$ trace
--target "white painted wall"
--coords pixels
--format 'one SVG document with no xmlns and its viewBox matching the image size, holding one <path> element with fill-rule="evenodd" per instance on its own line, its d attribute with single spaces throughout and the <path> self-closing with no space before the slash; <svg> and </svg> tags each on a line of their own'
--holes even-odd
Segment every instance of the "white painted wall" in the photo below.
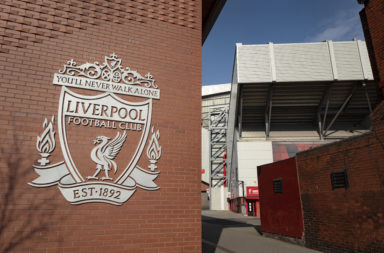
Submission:
<svg viewBox="0 0 384 253">
<path fill-rule="evenodd" d="M 201 163 L 202 161 L 201 168 L 205 170 L 205 173 L 202 173 L 202 178 L 201 176 L 202 181 L 207 182 L 205 183 L 210 183 L 209 180 L 209 173 L 210 167 L 209 169 L 210 163 L 209 165 L 210 160 L 209 153 L 209 133 L 208 129 L 202 128 L 202 135 L 201 133 L 202 139 L 201 143 L 202 147 L 201 149 L 202 151 L 202 158 Z"/>
<path fill-rule="evenodd" d="M 272 141 L 237 141 L 238 163 L 238 173 L 239 181 L 244 181 L 244 188 L 247 186 L 258 186 L 257 175 L 257 166 L 273 162 L 273 158 Z M 239 189 L 240 197 L 242 194 L 242 190 Z"/>
<path fill-rule="evenodd" d="M 228 210 L 227 193 L 228 192 L 227 187 L 222 186 L 220 187 L 212 188 L 211 190 L 210 197 L 211 195 L 210 202 L 210 210 Z"/>
</svg>

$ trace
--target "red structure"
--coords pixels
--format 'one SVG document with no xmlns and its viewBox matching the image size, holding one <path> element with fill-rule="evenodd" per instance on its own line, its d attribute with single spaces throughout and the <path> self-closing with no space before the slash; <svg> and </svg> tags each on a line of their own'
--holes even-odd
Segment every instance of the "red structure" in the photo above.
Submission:
<svg viewBox="0 0 384 253">
<path fill-rule="evenodd" d="M 260 210 L 259 191 L 259 187 L 257 186 L 247 186 L 246 189 L 246 195 L 245 199 L 246 203 L 246 214 L 249 216 L 253 216 L 260 217 Z"/>
<path fill-rule="evenodd" d="M 261 228 L 263 232 L 266 232 L 299 238 L 303 237 L 303 219 L 300 198 L 296 165 L 296 158 L 291 158 L 289 159 L 261 166 L 258 167 L 258 180 L 260 189 L 261 217 Z M 279 182 L 281 187 L 277 187 Z"/>
</svg>

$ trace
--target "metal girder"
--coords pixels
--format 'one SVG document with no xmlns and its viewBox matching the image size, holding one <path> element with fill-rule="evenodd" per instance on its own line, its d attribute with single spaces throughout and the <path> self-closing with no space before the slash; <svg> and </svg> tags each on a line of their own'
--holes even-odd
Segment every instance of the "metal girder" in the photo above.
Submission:
<svg viewBox="0 0 384 253">
<path fill-rule="evenodd" d="M 221 107 L 215 107 L 209 114 L 209 128 L 210 136 L 209 134 L 210 142 L 210 188 L 220 186 L 225 182 L 226 178 L 224 174 L 223 157 L 227 149 L 227 144 L 226 139 L 227 135 L 228 113 L 228 106 L 223 106 Z"/>
<path fill-rule="evenodd" d="M 353 85 L 353 86 L 345 99 L 343 103 L 337 110 L 329 108 L 330 99 L 332 94 L 332 83 L 325 89 L 321 100 L 318 106 L 316 117 L 317 125 L 320 138 L 323 139 L 327 134 L 330 129 L 341 114 L 365 114 L 368 112 L 364 109 L 353 109 L 346 111 L 347 108 L 350 103 L 352 98 L 359 86 L 358 82 L 357 84 Z M 365 81 L 361 83 L 361 85 L 364 89 L 364 91 L 367 102 L 369 112 L 372 112 L 372 107 L 369 96 Z M 334 115 L 332 119 L 325 129 L 326 120 L 328 115 Z M 323 107 L 325 103 L 325 109 Z"/>
<path fill-rule="evenodd" d="M 212 153 L 211 158 L 215 159 L 219 157 L 220 155 L 225 153 L 226 149 L 225 143 L 221 144 L 220 143 L 221 147 L 220 148 L 219 146 L 215 152 L 212 152 L 213 154 Z"/>
<path fill-rule="evenodd" d="M 336 114 L 328 125 L 326 129 L 324 130 L 323 135 L 323 136 L 327 136 L 326 135 L 328 131 L 333 125 L 334 123 L 342 112 L 346 109 L 352 97 L 357 89 L 358 86 L 356 85 L 354 85 L 351 90 L 349 94 L 345 99 L 343 103 L 339 109 Z M 327 114 L 326 115 L 325 113 L 324 118 L 325 118 Z M 327 113 L 327 109 L 326 112 Z"/>
<path fill-rule="evenodd" d="M 223 185 L 226 179 L 227 178 L 219 178 L 221 179 L 217 179 L 217 182 L 213 185 L 213 189 L 215 187 L 219 187 Z"/>
<path fill-rule="evenodd" d="M 362 85 L 364 89 L 364 92 L 366 97 L 369 110 L 370 114 L 372 111 L 372 107 L 369 97 L 368 91 L 366 85 L 365 81 L 364 83 L 363 81 Z"/>
<path fill-rule="evenodd" d="M 273 86 L 273 84 L 272 83 L 269 87 L 268 92 L 268 96 L 266 101 L 265 110 L 265 133 L 267 138 L 269 138 L 270 132 L 271 117 L 272 107 Z"/>
<path fill-rule="evenodd" d="M 320 101 L 317 111 L 317 118 L 318 130 L 321 141 L 324 137 L 323 132 L 323 130 L 325 123 L 327 112 L 329 107 L 329 103 L 331 94 L 331 83 L 324 91 L 322 98 Z M 326 105 L 325 110 L 325 114 L 322 120 L 321 115 L 321 113 L 322 107 L 325 102 Z"/>
<path fill-rule="evenodd" d="M 368 108 L 364 109 L 358 108 L 350 108 L 346 111 L 342 112 L 343 115 L 350 115 L 361 114 L 365 114 L 369 113 L 369 109 Z M 338 109 L 328 109 L 327 114 L 328 116 L 333 115 L 334 115 L 340 110 Z M 320 113 L 322 115 L 324 115 L 325 111 L 322 110 Z"/>
<path fill-rule="evenodd" d="M 221 172 L 222 173 L 224 172 L 222 171 L 224 166 L 222 165 L 220 165 L 216 167 L 217 168 L 212 169 L 212 172 L 211 177 L 213 177 L 217 174 Z"/>
<path fill-rule="evenodd" d="M 239 134 L 241 138 L 242 136 L 242 129 L 243 113 L 243 101 L 242 90 L 240 93 L 240 102 L 239 109 L 238 122 Z"/>
</svg>

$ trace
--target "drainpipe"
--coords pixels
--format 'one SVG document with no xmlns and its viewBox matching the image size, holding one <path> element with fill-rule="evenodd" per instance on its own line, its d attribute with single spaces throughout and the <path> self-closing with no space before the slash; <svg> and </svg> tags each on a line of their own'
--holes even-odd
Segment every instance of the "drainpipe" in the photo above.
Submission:
<svg viewBox="0 0 384 253">
<path fill-rule="evenodd" d="M 244 185 L 244 181 L 239 181 L 239 184 L 243 185 L 242 186 L 242 196 L 245 197 L 245 192 Z"/>
<path fill-rule="evenodd" d="M 241 212 L 244 216 L 246 210 L 245 199 L 245 194 L 244 185 L 244 181 L 239 181 L 239 186 L 241 183 L 242 187 L 242 190 L 243 202 L 241 206 Z"/>
</svg>

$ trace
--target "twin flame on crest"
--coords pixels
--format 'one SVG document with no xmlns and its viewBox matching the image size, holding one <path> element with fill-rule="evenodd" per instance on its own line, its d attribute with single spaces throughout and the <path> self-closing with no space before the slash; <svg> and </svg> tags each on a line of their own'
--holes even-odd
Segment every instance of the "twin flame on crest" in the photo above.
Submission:
<svg viewBox="0 0 384 253">
<path fill-rule="evenodd" d="M 44 132 L 40 135 L 42 136 L 37 136 L 36 148 L 42 157 L 42 158 L 37 161 L 42 165 L 44 165 L 50 162 L 47 158 L 50 154 L 55 148 L 55 133 L 53 130 L 54 116 L 52 116 L 51 120 L 48 124 L 48 121 L 46 117 L 45 120 L 43 124 Z"/>
<path fill-rule="evenodd" d="M 152 137 L 147 149 L 147 157 L 148 157 L 151 164 L 147 167 L 153 171 L 157 168 L 157 165 L 156 164 L 161 155 L 161 147 L 159 146 L 158 139 L 160 138 L 160 134 L 158 130 L 154 134 L 154 129 L 152 126 Z"/>
<path fill-rule="evenodd" d="M 54 150 L 55 146 L 55 133 L 53 130 L 54 116 L 52 116 L 51 122 L 48 123 L 47 117 L 45 120 L 43 124 L 43 128 L 45 129 L 41 136 L 37 136 L 36 149 L 41 153 L 50 153 Z"/>
</svg>

